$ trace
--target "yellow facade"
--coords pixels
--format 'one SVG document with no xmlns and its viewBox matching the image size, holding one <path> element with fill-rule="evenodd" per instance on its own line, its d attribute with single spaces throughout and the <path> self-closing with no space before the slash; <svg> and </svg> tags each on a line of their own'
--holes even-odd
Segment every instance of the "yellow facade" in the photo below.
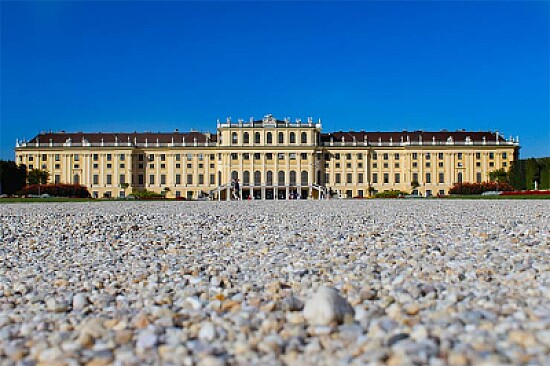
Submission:
<svg viewBox="0 0 550 366">
<path fill-rule="evenodd" d="M 133 191 L 145 189 L 159 193 L 164 192 L 167 197 L 230 199 L 233 195 L 231 182 L 238 179 L 240 187 L 238 197 L 261 199 L 316 198 L 326 197 L 330 190 L 337 197 L 365 197 L 372 193 L 390 190 L 413 191 L 412 181 L 418 181 L 418 186 L 414 192 L 424 196 L 444 194 L 457 182 L 477 182 L 486 181 L 490 172 L 501 168 L 508 169 L 518 153 L 519 147 L 518 139 L 505 139 L 496 132 L 441 131 L 437 132 L 346 132 L 322 133 L 321 122 L 278 120 L 269 115 L 260 120 L 217 123 L 217 134 L 195 132 L 113 134 L 101 133 L 56 133 L 40 134 L 30 141 L 16 143 L 16 161 L 30 169 L 44 169 L 50 172 L 50 183 L 79 183 L 86 186 L 94 197 L 125 197 Z"/>
</svg>

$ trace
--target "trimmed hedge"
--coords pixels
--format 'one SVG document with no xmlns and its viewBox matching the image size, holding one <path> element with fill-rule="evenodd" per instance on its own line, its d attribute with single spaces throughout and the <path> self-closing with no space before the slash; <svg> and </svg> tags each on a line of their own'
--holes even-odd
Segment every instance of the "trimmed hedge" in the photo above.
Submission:
<svg viewBox="0 0 550 366">
<path fill-rule="evenodd" d="M 458 183 L 451 187 L 448 194 L 465 195 L 470 195 L 481 194 L 488 191 L 514 191 L 514 188 L 510 184 L 506 183 L 486 182 L 481 183 Z"/>
<path fill-rule="evenodd" d="M 405 195 L 408 193 L 397 190 L 390 190 L 388 191 L 382 192 L 375 194 L 375 198 L 397 198 L 401 195 Z"/>
<path fill-rule="evenodd" d="M 75 184 L 33 184 L 25 187 L 18 192 L 18 195 L 38 195 L 47 194 L 54 197 L 61 197 L 84 198 L 90 198 L 91 196 L 86 186 Z"/>
</svg>

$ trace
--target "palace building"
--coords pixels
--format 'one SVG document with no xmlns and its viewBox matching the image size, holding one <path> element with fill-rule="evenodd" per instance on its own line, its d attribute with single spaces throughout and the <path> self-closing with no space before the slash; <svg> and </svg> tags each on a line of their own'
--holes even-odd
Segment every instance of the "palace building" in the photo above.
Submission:
<svg viewBox="0 0 550 366">
<path fill-rule="evenodd" d="M 511 163 L 518 158 L 519 138 L 505 138 L 497 132 L 449 131 L 428 132 L 424 131 L 376 132 L 354 131 L 322 133 L 321 121 L 280 120 L 268 115 L 260 120 L 217 122 L 217 133 L 182 132 L 162 133 L 89 133 L 75 132 L 41 133 L 29 141 L 16 141 L 16 163 L 26 165 L 28 169 L 43 169 L 49 171 L 51 183 L 77 183 L 87 186 L 93 197 L 124 197 L 136 190 L 147 190 L 163 193 L 168 197 L 194 199 L 205 197 L 216 200 L 231 199 L 231 182 L 238 179 L 240 187 L 239 194 L 244 199 L 251 197 L 256 199 L 323 198 L 330 191 L 343 198 L 362 197 L 388 190 L 400 190 L 426 196 L 445 194 L 457 182 L 480 182 L 488 180 L 489 173 L 500 168 L 508 169 Z"/>
</svg>

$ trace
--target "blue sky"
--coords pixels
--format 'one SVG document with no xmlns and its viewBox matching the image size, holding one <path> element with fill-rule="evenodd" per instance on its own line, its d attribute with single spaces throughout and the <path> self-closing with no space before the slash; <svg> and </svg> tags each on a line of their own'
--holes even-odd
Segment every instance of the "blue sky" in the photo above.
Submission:
<svg viewBox="0 0 550 366">
<path fill-rule="evenodd" d="M 507 135 L 520 135 L 521 157 L 550 156 L 549 2 L 154 2 L 1 2 L 0 158 L 13 160 L 15 139 L 30 139 L 41 131 L 130 131 L 215 130 L 216 119 L 260 117 L 269 113 L 281 118 L 322 118 L 324 131 L 343 130 L 438 130 L 443 129 L 498 130 Z"/>
</svg>

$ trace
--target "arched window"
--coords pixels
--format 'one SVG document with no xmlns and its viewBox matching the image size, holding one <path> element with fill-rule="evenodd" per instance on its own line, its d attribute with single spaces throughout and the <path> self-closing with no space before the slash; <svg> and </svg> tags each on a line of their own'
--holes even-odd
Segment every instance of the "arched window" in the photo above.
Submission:
<svg viewBox="0 0 550 366">
<path fill-rule="evenodd" d="M 267 144 L 272 144 L 273 142 L 272 143 L 273 139 L 272 134 L 273 133 L 269 132 L 267 134 Z"/>
<path fill-rule="evenodd" d="M 290 143 L 296 143 L 296 134 L 293 132 L 291 132 L 290 135 Z"/>
<path fill-rule="evenodd" d="M 248 144 L 249 142 L 249 134 L 248 132 L 244 132 L 243 137 L 243 143 Z"/>
<path fill-rule="evenodd" d="M 233 180 L 238 179 L 238 172 L 236 171 L 232 171 L 231 175 L 231 179 Z"/>
<path fill-rule="evenodd" d="M 296 172 L 294 171 L 290 171 L 290 185 L 294 186 L 295 184 L 296 186 Z"/>
<path fill-rule="evenodd" d="M 255 143 L 258 144 L 260 143 L 260 134 L 261 133 L 257 132 L 255 134 Z"/>
<path fill-rule="evenodd" d="M 278 185 L 285 185 L 285 172 L 283 171 L 279 171 L 278 174 Z"/>
<path fill-rule="evenodd" d="M 279 132 L 278 137 L 278 142 L 279 144 L 283 144 L 284 142 L 284 136 L 283 132 Z"/>
<path fill-rule="evenodd" d="M 232 135 L 232 144 L 237 144 L 238 142 L 238 136 L 236 132 L 233 132 Z"/>
<path fill-rule="evenodd" d="M 271 171 L 267 171 L 266 178 L 266 184 L 269 186 L 273 185 L 273 172 Z"/>
<path fill-rule="evenodd" d="M 459 172 L 458 175 L 458 183 L 462 183 L 463 179 L 463 177 L 462 172 Z"/>
<path fill-rule="evenodd" d="M 301 143 L 303 144 L 307 144 L 307 134 L 306 132 L 302 132 L 301 135 Z"/>
<path fill-rule="evenodd" d="M 243 184 L 246 185 L 250 184 L 250 172 L 248 171 L 244 171 L 243 174 Z"/>
<path fill-rule="evenodd" d="M 304 171 L 301 172 L 301 185 L 303 186 L 307 186 L 309 184 L 308 181 L 308 172 L 304 170 Z"/>
<path fill-rule="evenodd" d="M 254 185 L 257 186 L 261 185 L 261 172 L 259 171 L 255 171 L 254 174 Z"/>
<path fill-rule="evenodd" d="M 73 177 L 73 184 L 80 184 L 80 178 L 78 174 L 75 174 Z"/>
</svg>

